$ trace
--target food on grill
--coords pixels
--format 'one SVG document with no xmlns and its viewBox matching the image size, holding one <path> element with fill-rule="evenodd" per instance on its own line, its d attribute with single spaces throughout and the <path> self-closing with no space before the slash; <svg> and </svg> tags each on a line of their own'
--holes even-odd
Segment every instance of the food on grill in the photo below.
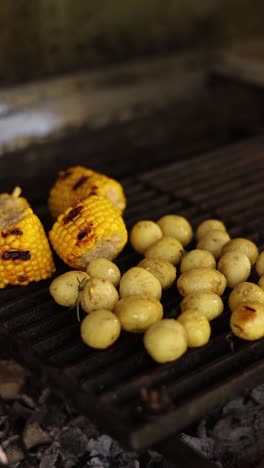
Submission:
<svg viewBox="0 0 264 468">
<path fill-rule="evenodd" d="M 176 239 L 172 237 L 167 236 L 163 236 L 162 238 L 155 242 L 155 243 L 145 250 L 144 255 L 147 258 L 161 258 L 175 265 L 179 264 L 183 255 L 184 249 L 181 243 Z"/>
<path fill-rule="evenodd" d="M 212 253 L 207 250 L 203 249 L 193 249 L 186 253 L 183 257 L 181 261 L 180 267 L 180 271 L 182 272 L 195 268 L 206 267 L 215 269 L 216 267 L 216 262 L 215 258 Z"/>
<path fill-rule="evenodd" d="M 89 277 L 87 273 L 82 271 L 76 271 L 72 270 L 58 276 L 51 282 L 49 289 L 51 295 L 57 304 L 66 307 L 72 307 L 78 304 L 81 292 Z"/>
<path fill-rule="evenodd" d="M 227 230 L 225 225 L 221 220 L 215 219 L 207 219 L 203 221 L 198 225 L 195 235 L 198 242 L 205 234 L 211 230 L 216 230 L 214 229 L 225 231 Z"/>
<path fill-rule="evenodd" d="M 209 321 L 202 313 L 196 310 L 188 309 L 180 314 L 177 319 L 184 327 L 187 335 L 187 339 L 188 347 L 193 348 L 203 346 L 208 343 L 211 335 L 211 329 Z"/>
<path fill-rule="evenodd" d="M 209 251 L 212 253 L 216 260 L 220 258 L 222 251 L 223 246 L 230 240 L 230 235 L 225 231 L 217 229 L 214 229 L 210 230 L 198 241 L 197 246 L 198 249 L 204 249 Z"/>
<path fill-rule="evenodd" d="M 141 333 L 145 331 L 153 324 L 162 319 L 163 315 L 163 307 L 160 301 L 151 297 L 140 295 L 134 295 L 125 297 L 118 302 L 114 310 L 114 312 L 118 317 L 121 323 L 122 328 L 128 332 L 137 333 Z"/>
<path fill-rule="evenodd" d="M 188 345 L 187 342 L 187 335 L 184 327 L 176 319 L 162 319 L 161 321 L 157 322 L 147 329 L 147 330 L 144 334 L 143 342 L 147 352 L 157 363 L 164 363 L 176 360 L 182 356 L 187 350 Z"/>
<path fill-rule="evenodd" d="M 85 199 L 68 208 L 64 213 L 60 215 L 49 233 L 50 242 L 58 255 L 63 261 L 71 267 L 78 270 L 85 270 L 89 262 L 95 258 L 102 257 L 112 260 L 119 254 L 126 244 L 128 235 L 125 223 L 119 210 L 105 197 L 101 195 L 92 195 Z"/>
<path fill-rule="evenodd" d="M 88 279 L 83 289 L 80 298 L 80 303 L 81 307 L 85 312 L 90 313 L 96 310 L 103 309 L 107 310 L 112 311 L 116 305 L 119 299 L 119 295 L 117 290 L 113 284 L 108 280 L 96 277 L 93 277 Z"/>
<path fill-rule="evenodd" d="M 264 275 L 262 275 L 259 279 L 258 284 L 264 291 Z"/>
<path fill-rule="evenodd" d="M 252 265 L 255 264 L 257 258 L 259 254 L 258 248 L 257 247 L 255 243 L 250 240 L 246 238 L 233 238 L 223 246 L 222 252 L 221 255 L 225 254 L 224 253 L 236 250 L 240 251 L 246 254 L 248 257 Z"/>
<path fill-rule="evenodd" d="M 116 288 L 118 285 L 121 277 L 121 273 L 117 265 L 109 260 L 105 258 L 97 258 L 93 260 L 87 265 L 87 266 L 86 270 L 90 277 L 97 277 L 109 280 Z"/>
<path fill-rule="evenodd" d="M 121 326 L 120 322 L 118 318 L 115 314 L 108 310 L 102 310 L 98 310 L 88 315 L 83 319 L 80 327 L 80 331 L 81 337 L 84 343 L 93 348 L 98 349 L 105 349 L 112 345 L 118 338 L 120 334 L 121 330 Z"/>
<path fill-rule="evenodd" d="M 191 225 L 188 220 L 184 217 L 179 215 L 173 214 L 169 214 L 161 217 L 157 220 L 157 223 L 160 227 L 162 229 L 163 235 L 171 237 L 175 237 L 178 241 L 179 240 L 184 247 L 188 245 L 191 241 L 193 237 L 193 229 Z"/>
<path fill-rule="evenodd" d="M 179 275 L 177 282 L 177 286 L 179 293 L 183 296 L 185 296 L 199 292 L 212 292 L 217 294 L 220 296 L 222 295 L 226 287 L 227 281 L 225 277 L 222 273 L 215 269 L 208 268 L 202 267 L 204 268 L 197 268 L 190 270 L 184 272 Z"/>
<path fill-rule="evenodd" d="M 119 293 L 121 298 L 128 296 L 135 295 L 139 295 L 143 294 L 160 300 L 162 295 L 162 290 L 161 285 L 158 279 L 151 273 L 145 269 L 137 266 L 131 268 L 124 273 L 121 277 L 119 285 Z"/>
<path fill-rule="evenodd" d="M 172 285 L 175 280 L 177 275 L 177 271 L 175 266 L 171 263 L 163 259 L 157 258 L 144 258 L 139 262 L 137 266 L 144 268 L 155 276 L 159 281 L 163 290 L 168 289 Z"/>
<path fill-rule="evenodd" d="M 223 312 L 224 308 L 224 304 L 222 298 L 218 294 L 211 292 L 197 292 L 197 293 L 186 295 L 182 300 L 180 304 L 181 313 L 188 309 L 195 310 L 200 312 L 210 321 L 217 317 Z"/>
<path fill-rule="evenodd" d="M 130 242 L 135 251 L 141 254 L 144 254 L 145 250 L 152 245 L 163 236 L 162 231 L 158 224 L 153 221 L 149 220 L 141 220 L 134 224 L 130 232 Z"/>
<path fill-rule="evenodd" d="M 232 291 L 229 296 L 228 301 L 229 308 L 233 312 L 239 305 L 250 302 L 259 302 L 264 304 L 264 290 L 258 285 L 254 283 L 250 282 L 242 282 L 237 285 Z"/>
<path fill-rule="evenodd" d="M 227 285 L 229 288 L 233 288 L 240 283 L 247 281 L 250 275 L 251 269 L 251 264 L 249 259 L 247 255 L 241 251 L 235 250 L 233 251 L 229 251 L 221 256 L 218 262 L 217 269 L 224 274 L 227 280 Z"/>
<path fill-rule="evenodd" d="M 232 313 L 230 319 L 230 326 L 233 333 L 235 335 L 242 339 L 251 341 L 260 339 L 264 337 L 264 304 L 259 302 L 250 301 L 239 305 Z"/>
<path fill-rule="evenodd" d="M 81 166 L 73 166 L 58 173 L 58 177 L 50 191 L 48 201 L 49 208 L 52 216 L 55 219 L 69 207 L 92 194 L 100 194 L 106 196 L 122 213 L 126 206 L 126 199 L 122 185 L 116 180 L 105 175 L 94 171 L 92 169 Z"/>
<path fill-rule="evenodd" d="M 264 251 L 263 250 L 258 256 L 256 260 L 255 266 L 256 270 L 257 273 L 260 277 L 264 275 Z"/>
<path fill-rule="evenodd" d="M 52 254 L 44 228 L 38 216 L 34 213 L 26 199 L 20 196 L 21 192 L 21 188 L 16 188 L 12 194 L 4 194 L 0 195 L 0 288 L 5 288 L 8 284 L 15 285 L 25 286 L 34 281 L 39 281 L 50 277 L 55 272 L 55 267 Z"/>
</svg>

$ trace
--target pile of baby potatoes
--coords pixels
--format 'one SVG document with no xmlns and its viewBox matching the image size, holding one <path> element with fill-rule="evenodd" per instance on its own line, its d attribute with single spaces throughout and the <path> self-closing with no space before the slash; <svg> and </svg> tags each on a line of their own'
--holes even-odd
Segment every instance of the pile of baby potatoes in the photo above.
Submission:
<svg viewBox="0 0 264 468">
<path fill-rule="evenodd" d="M 228 304 L 230 311 L 230 327 L 234 335 L 245 340 L 256 340 L 264 337 L 264 251 L 260 253 L 255 243 L 245 237 L 231 238 L 224 223 L 217 219 L 208 219 L 200 223 L 195 232 L 190 223 L 185 217 L 175 214 L 162 215 L 157 221 L 141 220 L 134 224 L 129 235 L 129 240 L 132 247 L 142 258 L 139 263 L 122 274 L 116 264 L 105 258 L 96 258 L 89 263 L 85 271 L 69 271 L 55 278 L 50 285 L 50 292 L 55 301 L 61 306 L 81 309 L 87 314 L 80 324 L 80 334 L 84 343 L 95 349 L 106 349 L 118 339 L 122 331 L 142 334 L 144 346 L 148 354 L 158 363 L 163 363 L 176 360 L 190 348 L 202 347 L 209 342 L 211 334 L 211 322 L 223 312 L 224 304 L 221 297 L 226 289 L 230 292 L 228 299 Z M 174 287 L 176 296 L 181 295 L 180 314 L 174 318 L 166 318 L 162 302 L 163 291 Z M 248 281 L 254 267 L 259 279 L 258 284 Z M 196 246 L 188 250 L 190 244 Z"/>
</svg>

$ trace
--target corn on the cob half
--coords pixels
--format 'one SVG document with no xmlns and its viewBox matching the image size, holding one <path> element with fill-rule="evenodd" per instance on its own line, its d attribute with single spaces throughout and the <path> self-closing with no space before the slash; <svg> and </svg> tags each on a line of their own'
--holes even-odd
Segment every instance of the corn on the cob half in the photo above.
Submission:
<svg viewBox="0 0 264 468">
<path fill-rule="evenodd" d="M 45 279 L 51 276 L 55 269 L 52 253 L 45 231 L 41 222 L 38 217 L 34 214 L 26 199 L 20 196 L 20 189 L 16 188 L 12 194 L 4 194 L 0 195 L 0 288 L 3 288 L 9 284 L 25 286 L 34 281 Z"/>
<path fill-rule="evenodd" d="M 48 204 L 52 217 L 55 219 L 69 207 L 75 203 L 87 197 L 92 193 L 104 195 L 122 212 L 123 212 L 126 206 L 126 199 L 122 185 L 116 180 L 105 175 L 94 171 L 88 168 L 81 166 L 74 166 L 58 173 L 57 179 L 51 189 L 49 195 Z"/>
<path fill-rule="evenodd" d="M 128 236 L 125 223 L 119 210 L 105 196 L 94 194 L 71 206 L 62 214 L 57 219 L 49 233 L 50 242 L 58 255 L 66 264 L 75 269 L 84 270 L 89 262 L 96 257 L 103 257 L 112 260 L 121 252 L 127 241 Z"/>
</svg>

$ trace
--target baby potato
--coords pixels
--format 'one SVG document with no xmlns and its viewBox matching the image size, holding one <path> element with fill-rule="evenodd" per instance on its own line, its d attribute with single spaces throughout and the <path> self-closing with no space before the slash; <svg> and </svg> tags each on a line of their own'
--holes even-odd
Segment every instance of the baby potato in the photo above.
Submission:
<svg viewBox="0 0 264 468">
<path fill-rule="evenodd" d="M 139 253 L 139 254 L 143 254 L 147 248 L 154 244 L 158 240 L 162 238 L 163 234 L 161 229 L 158 224 L 153 221 L 149 220 L 141 220 L 136 223 L 132 228 L 130 234 L 130 242 L 135 251 Z"/>
<path fill-rule="evenodd" d="M 161 321 L 157 322 L 147 329 L 144 335 L 144 346 L 148 354 L 158 363 L 163 363 L 173 361 L 181 357 L 187 350 L 187 335 L 183 326 L 175 319 L 162 319 Z"/>
<path fill-rule="evenodd" d="M 217 294 L 220 296 L 222 295 L 226 287 L 227 281 L 224 275 L 219 270 L 203 267 L 185 271 L 179 275 L 177 282 L 177 286 L 179 293 L 183 296 L 185 296 L 199 292 L 212 292 Z"/>
<path fill-rule="evenodd" d="M 225 254 L 227 252 L 238 250 L 246 254 L 248 257 L 251 263 L 251 265 L 255 264 L 257 258 L 259 253 L 256 244 L 250 240 L 246 238 L 234 238 L 229 241 L 223 246 L 221 255 Z"/>
<path fill-rule="evenodd" d="M 62 306 L 68 307 L 72 307 L 77 304 L 81 288 L 89 278 L 89 275 L 85 272 L 76 270 L 72 270 L 58 276 L 52 281 L 49 287 L 49 291 L 56 303 Z"/>
<path fill-rule="evenodd" d="M 258 255 L 258 256 L 256 260 L 255 268 L 257 273 L 260 277 L 264 275 L 264 251 Z"/>
<path fill-rule="evenodd" d="M 91 277 L 87 282 L 81 294 L 81 298 L 80 303 L 83 310 L 88 313 L 92 312 L 96 310 L 105 309 L 111 311 L 113 310 L 119 299 L 119 295 L 114 285 L 108 280 L 96 277 Z"/>
<path fill-rule="evenodd" d="M 198 249 L 202 249 L 207 250 L 212 253 L 216 260 L 221 256 L 222 249 L 225 244 L 230 240 L 230 235 L 225 231 L 217 229 L 213 229 L 209 231 L 198 241 L 197 246 Z"/>
<path fill-rule="evenodd" d="M 217 269 L 222 273 L 223 273 L 227 280 L 227 285 L 229 288 L 233 288 L 239 283 L 247 281 L 251 271 L 251 264 L 249 259 L 247 255 L 241 251 L 235 251 L 231 251 L 227 252 L 221 256 L 218 262 Z"/>
<path fill-rule="evenodd" d="M 169 214 L 161 217 L 157 220 L 157 223 L 160 227 L 163 233 L 163 235 L 176 238 L 184 246 L 189 244 L 193 237 L 193 230 L 191 225 L 188 220 L 184 217 L 179 215 L 173 214 Z"/>
<path fill-rule="evenodd" d="M 230 327 L 234 335 L 235 335 L 242 339 L 250 341 L 258 340 L 264 336 L 264 304 L 257 302 L 250 302 L 251 301 L 239 305 L 232 313 L 230 319 Z"/>
<path fill-rule="evenodd" d="M 179 315 L 177 319 L 184 327 L 187 335 L 187 339 L 188 347 L 193 348 L 202 346 L 208 343 L 211 333 L 211 329 L 209 321 L 204 315 L 196 310 L 188 309 L 183 312 L 183 313 Z"/>
<path fill-rule="evenodd" d="M 198 241 L 206 234 L 211 230 L 215 230 L 215 229 L 223 231 L 226 231 L 226 227 L 224 223 L 220 220 L 216 219 L 209 219 L 202 221 L 198 226 L 195 233 L 197 241 Z"/>
<path fill-rule="evenodd" d="M 156 299 L 149 297 L 141 295 L 135 295 L 131 296 L 127 296 L 121 299 L 117 304 L 113 312 L 118 316 L 120 322 L 123 329 L 129 332 L 136 333 L 140 333 L 144 332 L 154 323 L 162 319 L 163 315 L 163 307 L 160 301 Z"/>
<path fill-rule="evenodd" d="M 152 245 L 147 249 L 145 250 L 144 255 L 147 258 L 161 258 L 168 261 L 174 265 L 180 263 L 184 249 L 182 244 L 178 240 L 173 237 L 168 236 L 164 236 Z"/>
<path fill-rule="evenodd" d="M 264 275 L 263 275 L 259 278 L 258 285 L 258 286 L 262 288 L 264 291 Z"/>
<path fill-rule="evenodd" d="M 105 258 L 94 258 L 87 266 L 86 271 L 89 275 L 91 277 L 97 277 L 108 280 L 116 287 L 118 286 L 121 276 L 120 270 L 116 264 Z"/>
<path fill-rule="evenodd" d="M 229 307 L 232 312 L 240 305 L 244 303 L 253 302 L 259 302 L 264 304 L 264 290 L 258 285 L 254 283 L 250 282 L 243 282 L 236 285 L 230 294 L 228 299 L 228 303 Z"/>
<path fill-rule="evenodd" d="M 210 321 L 217 317 L 223 312 L 224 308 L 223 300 L 221 298 L 218 294 L 211 292 L 199 292 L 187 295 L 181 300 L 180 307 L 182 313 L 189 309 L 199 311 L 203 315 Z"/>
<path fill-rule="evenodd" d="M 96 349 L 105 349 L 112 345 L 116 341 L 120 335 L 121 331 L 121 325 L 119 320 L 117 316 L 109 310 L 99 309 L 92 313 L 87 315 L 83 320 L 80 327 L 80 331 L 81 337 L 84 343 L 89 346 Z"/>
<path fill-rule="evenodd" d="M 157 300 L 161 299 L 162 291 L 161 285 L 158 279 L 151 273 L 144 268 L 135 266 L 131 268 L 124 273 L 121 278 L 119 286 L 119 293 L 121 298 L 128 296 L 135 295 L 141 295 L 141 294 L 156 298 Z"/>
<path fill-rule="evenodd" d="M 207 250 L 201 249 L 193 249 L 186 253 L 181 260 L 180 269 L 181 272 L 187 271 L 194 268 L 204 267 L 216 269 L 216 261 L 212 253 Z"/>
<path fill-rule="evenodd" d="M 170 287 L 175 280 L 177 275 L 177 271 L 175 266 L 171 263 L 166 260 L 159 258 L 143 258 L 138 264 L 138 266 L 144 268 L 155 276 L 160 282 L 162 289 L 166 289 Z"/>
</svg>

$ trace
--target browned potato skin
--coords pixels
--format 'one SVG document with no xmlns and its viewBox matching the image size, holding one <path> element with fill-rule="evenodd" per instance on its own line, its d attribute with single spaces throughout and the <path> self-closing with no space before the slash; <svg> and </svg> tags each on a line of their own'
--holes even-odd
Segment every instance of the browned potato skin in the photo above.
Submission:
<svg viewBox="0 0 264 468">
<path fill-rule="evenodd" d="M 230 326 L 233 333 L 235 335 L 242 339 L 250 341 L 258 340 L 264 336 L 264 304 L 256 302 L 248 302 L 238 306 L 231 314 L 230 322 Z"/>
<path fill-rule="evenodd" d="M 261 287 L 254 283 L 250 282 L 242 282 L 237 285 L 232 291 L 229 296 L 228 300 L 228 304 L 231 311 L 233 311 L 241 304 L 251 302 L 259 302 L 264 303 L 264 291 Z"/>
<path fill-rule="evenodd" d="M 221 296 L 226 288 L 227 281 L 223 274 L 215 269 L 207 268 L 195 268 L 195 269 L 184 272 L 180 275 L 177 281 L 177 287 L 180 294 L 184 296 L 198 292 L 203 291 L 213 292 Z"/>
<path fill-rule="evenodd" d="M 222 250 L 221 255 L 225 254 L 227 252 L 237 250 L 244 252 L 248 257 L 251 263 L 251 265 L 255 264 L 257 258 L 259 254 L 257 246 L 250 240 L 246 238 L 238 237 L 239 238 L 234 238 L 229 241 L 223 246 Z"/>
</svg>

